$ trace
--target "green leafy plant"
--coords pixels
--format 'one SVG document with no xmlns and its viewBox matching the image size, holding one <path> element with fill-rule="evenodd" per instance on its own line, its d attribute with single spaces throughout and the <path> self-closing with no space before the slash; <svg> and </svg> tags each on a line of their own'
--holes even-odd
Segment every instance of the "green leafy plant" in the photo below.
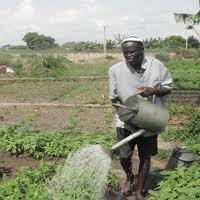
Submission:
<svg viewBox="0 0 200 200">
<path fill-rule="evenodd" d="M 111 174 L 112 175 L 108 176 L 108 187 L 110 187 L 116 190 L 119 189 L 120 183 L 119 177 L 115 176 L 117 175 Z"/>
<path fill-rule="evenodd" d="M 200 169 L 198 165 L 194 165 L 188 168 L 184 167 L 180 167 L 173 171 L 165 171 L 161 173 L 163 177 L 163 179 L 159 184 L 159 185 L 155 190 L 155 191 L 150 190 L 150 196 L 149 200 L 171 200 L 175 199 L 180 200 L 196 200 L 200 198 L 200 181 L 199 183 L 200 177 Z"/>
<path fill-rule="evenodd" d="M 33 169 L 30 168 L 17 170 L 16 179 L 7 180 L 1 184 L 0 185 L 0 199 L 3 200 L 19 200 L 23 199 L 30 200 L 45 200 L 49 199 L 49 194 L 48 189 L 46 184 L 48 180 L 52 179 L 51 178 L 55 173 L 55 165 L 41 162 L 38 167 L 39 168 Z"/>
<path fill-rule="evenodd" d="M 0 138 L 1 136 L 0 145 L 0 149 L 10 152 L 13 154 L 21 154 L 25 153 L 33 156 L 37 158 L 43 157 L 44 155 L 61 157 L 66 156 L 70 153 L 75 151 L 81 147 L 85 146 L 89 144 L 101 144 L 107 147 L 111 147 L 115 141 L 113 136 L 109 133 L 84 133 L 77 135 L 65 135 L 57 133 L 53 133 L 37 132 L 25 130 L 18 127 L 19 128 L 4 128 L 0 129 Z"/>
</svg>

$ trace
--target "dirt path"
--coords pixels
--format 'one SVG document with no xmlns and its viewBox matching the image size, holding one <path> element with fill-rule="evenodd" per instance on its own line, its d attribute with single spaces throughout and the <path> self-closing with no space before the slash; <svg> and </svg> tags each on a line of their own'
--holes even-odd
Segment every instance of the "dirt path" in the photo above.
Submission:
<svg viewBox="0 0 200 200">
<path fill-rule="evenodd" d="M 93 104 L 73 104 L 57 103 L 45 103 L 47 102 L 41 103 L 17 103 L 19 102 L 14 103 L 2 102 L 0 103 L 0 107 L 14 107 L 19 106 L 26 107 L 24 106 L 32 107 L 36 107 L 34 106 L 39 107 L 74 107 L 74 108 L 78 107 L 95 108 L 104 108 L 111 107 L 111 105 L 107 105 Z"/>
</svg>

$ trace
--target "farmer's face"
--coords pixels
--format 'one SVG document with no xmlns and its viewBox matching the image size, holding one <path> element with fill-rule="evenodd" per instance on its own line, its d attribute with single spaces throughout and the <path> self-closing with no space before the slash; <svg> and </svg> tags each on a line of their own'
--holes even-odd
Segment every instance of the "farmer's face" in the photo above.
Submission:
<svg viewBox="0 0 200 200">
<path fill-rule="evenodd" d="M 125 42 L 122 46 L 122 48 L 123 54 L 126 60 L 131 66 L 136 67 L 140 67 L 142 63 L 143 59 L 143 57 L 144 49 L 142 44 L 137 42 Z"/>
</svg>

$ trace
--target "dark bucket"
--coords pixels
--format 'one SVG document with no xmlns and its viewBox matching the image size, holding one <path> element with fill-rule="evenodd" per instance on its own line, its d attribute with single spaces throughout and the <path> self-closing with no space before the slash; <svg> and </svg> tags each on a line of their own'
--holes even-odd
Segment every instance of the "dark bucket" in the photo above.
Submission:
<svg viewBox="0 0 200 200">
<path fill-rule="evenodd" d="M 194 153 L 187 149 L 183 148 L 175 148 L 172 153 L 170 158 L 166 167 L 166 169 L 175 169 L 176 167 L 183 166 L 188 166 L 194 161 L 196 156 L 195 155 Z"/>
</svg>

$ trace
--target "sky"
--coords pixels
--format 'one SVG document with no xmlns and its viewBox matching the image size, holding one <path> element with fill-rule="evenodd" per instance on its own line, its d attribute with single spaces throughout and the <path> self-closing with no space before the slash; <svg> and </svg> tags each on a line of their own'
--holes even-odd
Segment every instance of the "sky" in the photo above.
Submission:
<svg viewBox="0 0 200 200">
<path fill-rule="evenodd" d="M 57 43 L 62 44 L 69 41 L 103 41 L 103 30 L 106 25 L 106 39 L 113 39 L 115 34 L 132 34 L 140 37 L 144 39 L 152 37 L 166 37 L 170 35 L 180 35 L 184 37 L 193 33 L 191 32 L 186 34 L 185 26 L 181 23 L 177 24 L 172 13 L 196 13 L 199 9 L 198 0 L 55 0 L 0 0 L 0 25 L 1 29 L 0 34 L 0 46 L 10 44 L 15 45 L 24 44 L 22 39 L 25 34 L 29 32 L 37 32 L 55 38 Z"/>
</svg>

